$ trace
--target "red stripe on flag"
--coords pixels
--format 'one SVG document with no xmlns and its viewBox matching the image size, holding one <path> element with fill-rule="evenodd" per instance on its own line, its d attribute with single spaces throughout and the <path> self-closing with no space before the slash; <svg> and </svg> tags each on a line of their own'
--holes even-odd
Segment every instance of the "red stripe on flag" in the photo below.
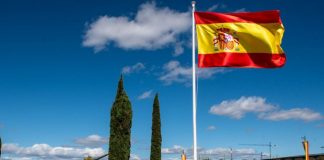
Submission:
<svg viewBox="0 0 324 160">
<path fill-rule="evenodd" d="M 235 22 L 254 23 L 282 23 L 280 17 L 280 11 L 278 10 L 270 10 L 272 11 L 255 12 L 251 12 L 231 13 L 226 13 L 206 12 L 195 12 L 194 17 L 195 15 L 195 20 L 196 24 L 202 24 L 223 23 L 227 23 L 231 22 L 231 23 Z"/>
<path fill-rule="evenodd" d="M 223 52 L 225 53 L 205 54 L 198 54 L 198 67 L 204 68 L 205 67 L 228 67 L 247 68 L 274 68 L 281 67 L 285 64 L 286 58 L 285 54 L 281 54 L 259 53 L 237 53 Z"/>
</svg>

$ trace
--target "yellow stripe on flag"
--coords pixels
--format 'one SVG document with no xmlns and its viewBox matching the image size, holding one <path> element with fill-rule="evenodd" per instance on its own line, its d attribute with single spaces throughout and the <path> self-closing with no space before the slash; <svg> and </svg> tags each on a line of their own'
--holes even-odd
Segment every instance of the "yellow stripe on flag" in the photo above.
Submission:
<svg viewBox="0 0 324 160">
<path fill-rule="evenodd" d="M 237 22 L 233 23 L 224 23 L 202 24 L 196 24 L 196 28 L 198 41 L 198 54 L 214 54 L 227 52 L 246 53 L 260 53 L 279 54 L 283 54 L 284 52 L 280 46 L 284 32 L 284 28 L 282 24 L 278 23 L 246 23 Z M 220 28 L 225 28 L 232 32 L 229 36 L 231 36 L 237 39 L 237 42 L 231 41 L 233 42 L 227 43 L 230 46 L 226 48 L 215 48 L 214 41 L 216 34 L 217 29 L 222 29 Z"/>
</svg>

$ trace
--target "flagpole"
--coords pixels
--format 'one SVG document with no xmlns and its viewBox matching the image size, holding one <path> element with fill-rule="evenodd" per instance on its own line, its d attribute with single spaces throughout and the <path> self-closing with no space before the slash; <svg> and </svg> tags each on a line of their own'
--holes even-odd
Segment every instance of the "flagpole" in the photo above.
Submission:
<svg viewBox="0 0 324 160">
<path fill-rule="evenodd" d="M 197 157 L 197 136 L 196 119 L 196 108 L 197 102 L 196 97 L 197 99 L 196 90 L 196 71 L 195 54 L 195 19 L 194 21 L 195 3 L 197 2 L 193 1 L 192 2 L 192 84 L 193 82 L 192 87 L 193 105 L 193 160 L 198 160 Z"/>
</svg>

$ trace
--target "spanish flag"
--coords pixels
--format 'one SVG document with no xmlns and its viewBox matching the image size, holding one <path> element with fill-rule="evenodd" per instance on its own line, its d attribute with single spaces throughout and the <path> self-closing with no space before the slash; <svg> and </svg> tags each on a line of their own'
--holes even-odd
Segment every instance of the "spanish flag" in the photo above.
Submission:
<svg viewBox="0 0 324 160">
<path fill-rule="evenodd" d="M 255 12 L 230 13 L 200 12 L 195 12 L 194 15 L 196 27 L 198 46 L 198 67 L 233 67 L 256 68 L 272 68 L 281 67 L 285 64 L 286 58 L 283 50 L 280 46 L 284 32 L 284 28 L 280 18 L 280 13 L 276 10 L 271 11 Z"/>
<path fill-rule="evenodd" d="M 302 142 L 305 153 L 305 160 L 309 160 L 309 143 L 306 139 Z"/>
<path fill-rule="evenodd" d="M 181 156 L 181 160 L 186 160 L 186 153 L 185 155 L 184 150 Z"/>
</svg>

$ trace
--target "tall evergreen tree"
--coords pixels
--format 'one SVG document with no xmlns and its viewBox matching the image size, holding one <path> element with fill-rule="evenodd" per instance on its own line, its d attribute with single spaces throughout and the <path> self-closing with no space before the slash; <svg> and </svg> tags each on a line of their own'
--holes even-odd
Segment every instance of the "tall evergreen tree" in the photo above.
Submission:
<svg viewBox="0 0 324 160">
<path fill-rule="evenodd" d="M 132 111 L 131 104 L 125 91 L 123 85 L 123 78 L 122 75 L 119 81 L 116 97 L 111 110 L 110 128 L 109 151 L 109 160 L 129 160 L 130 156 L 131 138 L 132 115 Z"/>
<path fill-rule="evenodd" d="M 152 128 L 151 145 L 151 149 L 150 160 L 161 160 L 161 145 L 162 141 L 161 128 L 160 109 L 159 101 L 158 96 L 158 94 L 156 94 L 154 99 L 152 117 Z"/>
</svg>

